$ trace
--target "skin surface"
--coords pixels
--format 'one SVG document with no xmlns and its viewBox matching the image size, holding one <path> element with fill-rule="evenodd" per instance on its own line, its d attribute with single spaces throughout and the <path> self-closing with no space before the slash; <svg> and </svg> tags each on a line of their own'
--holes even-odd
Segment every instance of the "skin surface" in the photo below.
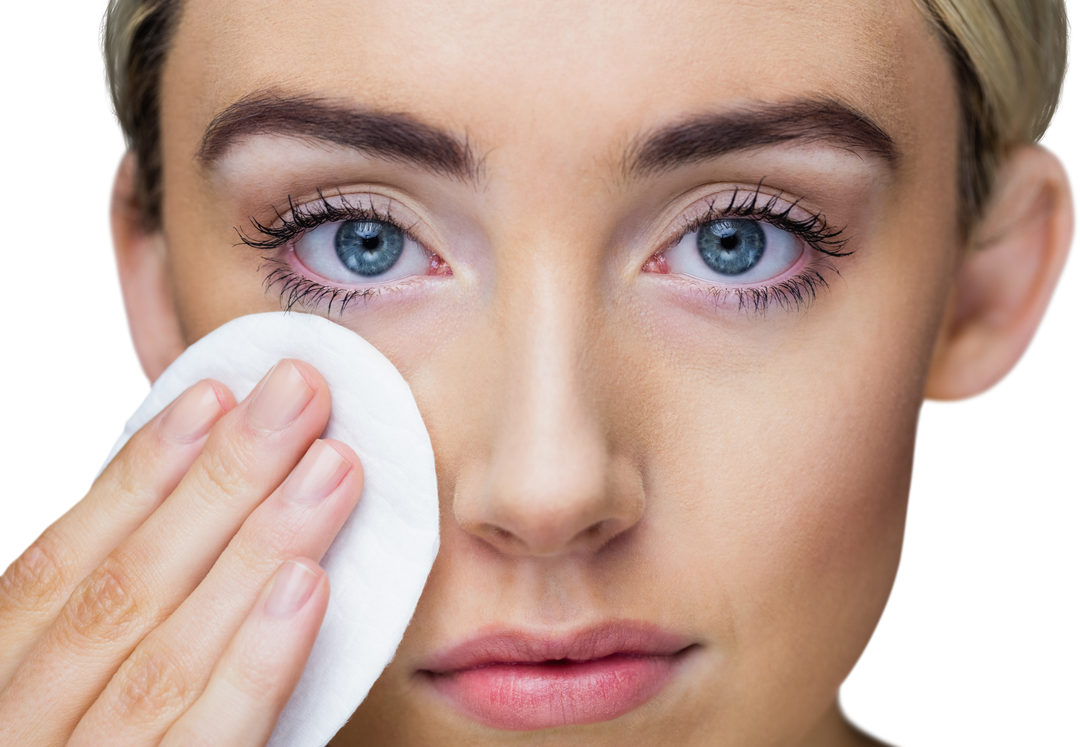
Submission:
<svg viewBox="0 0 1080 747">
<path fill-rule="evenodd" d="M 433 439 L 444 509 L 442 551 L 402 648 L 347 731 L 376 743 L 445 744 L 524 739 L 467 722 L 414 680 L 422 658 L 479 630 L 498 626 L 561 631 L 612 619 L 646 620 L 675 630 L 700 644 L 678 677 L 653 702 L 615 721 L 564 730 L 565 743 L 795 744 L 827 713 L 884 607 L 899 556 L 914 434 L 929 356 L 957 254 L 954 143 L 935 134 L 956 131 L 956 114 L 945 55 L 914 12 L 901 3 L 697 3 L 617 9 L 606 3 L 560 3 L 529 13 L 518 4 L 481 2 L 462 8 L 420 3 L 319 2 L 292 9 L 281 4 L 192 2 L 184 15 L 164 80 L 165 229 L 184 340 L 189 343 L 239 314 L 278 308 L 276 294 L 263 292 L 260 253 L 229 246 L 235 228 L 323 192 L 365 193 L 367 187 L 409 203 L 455 275 L 425 290 L 358 303 L 335 317 L 384 351 L 410 382 Z M 655 237 L 699 196 L 761 181 L 849 230 L 855 255 L 835 262 L 843 277 L 806 312 L 740 313 L 639 271 L 659 246 Z M 208 121 L 233 102 L 263 88 L 351 100 L 380 111 L 400 111 L 467 137 L 484 155 L 483 181 L 475 187 L 345 151 L 283 139 L 239 143 L 210 174 L 189 167 Z M 642 132 L 702 111 L 795 97 L 840 99 L 882 124 L 903 153 L 897 172 L 859 155 L 820 146 L 770 148 L 713 160 L 636 182 L 621 178 L 622 150 Z M 622 531 L 593 539 L 582 532 L 601 521 Z M 318 50 L 301 65 L 281 49 Z"/>
<path fill-rule="evenodd" d="M 274 268 L 316 279 L 288 245 L 257 249 L 237 241 L 320 197 L 383 208 L 437 258 L 428 274 L 352 288 L 379 290 L 346 304 L 301 298 L 293 309 L 323 314 L 364 336 L 396 365 L 412 387 L 435 449 L 442 513 L 440 555 L 398 654 L 334 745 L 871 745 L 844 721 L 835 699 L 884 608 L 899 560 L 917 419 L 923 395 L 966 396 L 994 383 L 1013 364 L 1034 331 L 1064 259 L 1072 224 L 1067 185 L 1055 158 L 1033 147 L 1016 149 L 975 242 L 986 250 L 971 261 L 959 231 L 955 138 L 959 115 L 946 54 L 911 2 L 614 2 L 565 0 L 537 5 L 488 0 L 463 3 L 233 0 L 187 0 L 162 79 L 163 228 L 145 235 L 132 204 L 131 160 L 120 169 L 114 211 L 118 261 L 136 346 L 152 378 L 187 345 L 239 315 L 280 309 L 287 300 Z M 508 630 L 555 637 L 616 620 L 656 625 L 689 642 L 666 685 L 646 703 L 609 720 L 530 731 L 492 729 L 454 709 L 424 674 L 434 655 L 481 632 Z M 672 248 L 709 206 L 738 205 L 757 190 L 805 221 L 815 216 L 843 232 L 845 257 L 804 251 L 802 262 L 825 280 L 812 303 L 780 295 L 768 308 L 745 307 L 721 278 L 688 279 Z M 471 173 L 457 176 L 310 137 L 260 134 L 232 139 L 209 160 L 198 157 L 208 125 L 234 104 L 254 97 L 327 101 L 345 110 L 400 115 L 442 131 L 477 154 Z M 826 138 L 795 139 L 647 170 L 631 167 L 648 134 L 688 120 L 796 101 L 834 101 L 888 133 L 895 159 Z M 174 724 L 240 723 L 196 698 L 239 621 L 237 611 L 207 643 L 178 623 L 202 658 L 171 702 L 91 711 L 78 726 L 84 734 L 162 734 Z M 327 404 L 319 399 L 296 443 L 311 445 Z M 261 740 L 284 700 L 277 694 L 258 710 Z M 249 437 L 214 428 L 208 453 Z M 291 441 L 279 461 L 287 470 L 301 454 Z M 270 571 L 251 579 L 247 611 Z M 148 457 L 131 474 L 151 471 Z M 292 553 L 317 559 L 320 549 Z"/>
</svg>

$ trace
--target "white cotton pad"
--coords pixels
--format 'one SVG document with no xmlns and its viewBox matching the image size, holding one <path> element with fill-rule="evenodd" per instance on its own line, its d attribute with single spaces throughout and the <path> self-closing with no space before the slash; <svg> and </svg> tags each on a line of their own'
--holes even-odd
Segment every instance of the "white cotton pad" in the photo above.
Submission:
<svg viewBox="0 0 1080 747">
<path fill-rule="evenodd" d="M 332 397 L 332 414 L 323 436 L 349 444 L 361 458 L 365 477 L 361 500 L 321 562 L 332 584 L 329 608 L 300 683 L 285 708 L 269 743 L 273 747 L 322 747 L 344 725 L 393 656 L 414 611 L 438 550 L 438 497 L 433 452 L 427 432 L 407 383 L 385 357 L 356 334 L 319 316 L 293 313 L 268 313 L 242 317 L 229 322 L 188 348 L 157 380 L 110 453 L 107 464 L 131 436 L 187 388 L 201 379 L 212 378 L 228 386 L 239 402 L 281 358 L 296 358 L 310 363 L 326 378 Z"/>
</svg>

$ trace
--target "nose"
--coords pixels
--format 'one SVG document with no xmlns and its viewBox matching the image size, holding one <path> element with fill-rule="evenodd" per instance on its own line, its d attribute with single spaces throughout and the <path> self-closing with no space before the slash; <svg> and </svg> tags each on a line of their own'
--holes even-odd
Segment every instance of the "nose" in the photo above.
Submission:
<svg viewBox="0 0 1080 747">
<path fill-rule="evenodd" d="M 508 555 L 545 556 L 596 551 L 639 522 L 645 506 L 642 481 L 631 459 L 621 453 L 610 435 L 610 413 L 604 405 L 601 342 L 595 338 L 603 333 L 594 310 L 574 309 L 562 288 L 546 289 L 537 281 L 517 301 L 529 308 L 518 307 L 499 316 L 506 321 L 499 337 L 504 348 L 498 352 L 500 370 L 492 396 L 497 400 L 482 478 L 476 481 L 472 490 L 456 491 L 453 511 L 459 524 L 468 532 Z"/>
</svg>

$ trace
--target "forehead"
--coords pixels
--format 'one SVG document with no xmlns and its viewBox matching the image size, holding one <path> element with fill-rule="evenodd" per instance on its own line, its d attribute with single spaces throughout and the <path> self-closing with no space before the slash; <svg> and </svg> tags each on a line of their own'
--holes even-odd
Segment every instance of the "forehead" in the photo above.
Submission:
<svg viewBox="0 0 1080 747">
<path fill-rule="evenodd" d="M 926 66 L 927 48 L 936 47 L 913 3 L 876 0 L 734 0 L 606 2 L 595 0 L 554 0 L 540 4 L 503 0 L 365 2 L 361 0 L 187 0 L 165 74 L 165 90 L 182 96 L 187 121 L 204 125 L 224 108 L 254 91 L 269 89 L 351 99 L 377 108 L 421 114 L 426 121 L 462 132 L 486 150 L 522 135 L 541 141 L 545 133 L 557 133 L 564 141 L 621 133 L 624 138 L 665 119 L 741 101 L 775 101 L 798 96 L 842 101 L 881 123 L 901 142 L 915 114 L 910 82 L 914 68 Z M 943 71 L 940 50 L 930 55 Z"/>
</svg>

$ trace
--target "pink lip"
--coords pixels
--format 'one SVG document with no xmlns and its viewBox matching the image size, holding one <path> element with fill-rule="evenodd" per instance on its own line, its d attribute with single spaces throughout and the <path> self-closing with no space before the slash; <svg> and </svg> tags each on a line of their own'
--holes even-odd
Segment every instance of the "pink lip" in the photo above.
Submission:
<svg viewBox="0 0 1080 747">
<path fill-rule="evenodd" d="M 692 641 L 646 623 L 626 621 L 594 627 L 567 635 L 550 637 L 512 631 L 495 632 L 473 638 L 437 654 L 419 670 L 440 694 L 465 715 L 487 726 L 507 730 L 530 730 L 611 720 L 650 700 L 670 680 Z"/>
</svg>

